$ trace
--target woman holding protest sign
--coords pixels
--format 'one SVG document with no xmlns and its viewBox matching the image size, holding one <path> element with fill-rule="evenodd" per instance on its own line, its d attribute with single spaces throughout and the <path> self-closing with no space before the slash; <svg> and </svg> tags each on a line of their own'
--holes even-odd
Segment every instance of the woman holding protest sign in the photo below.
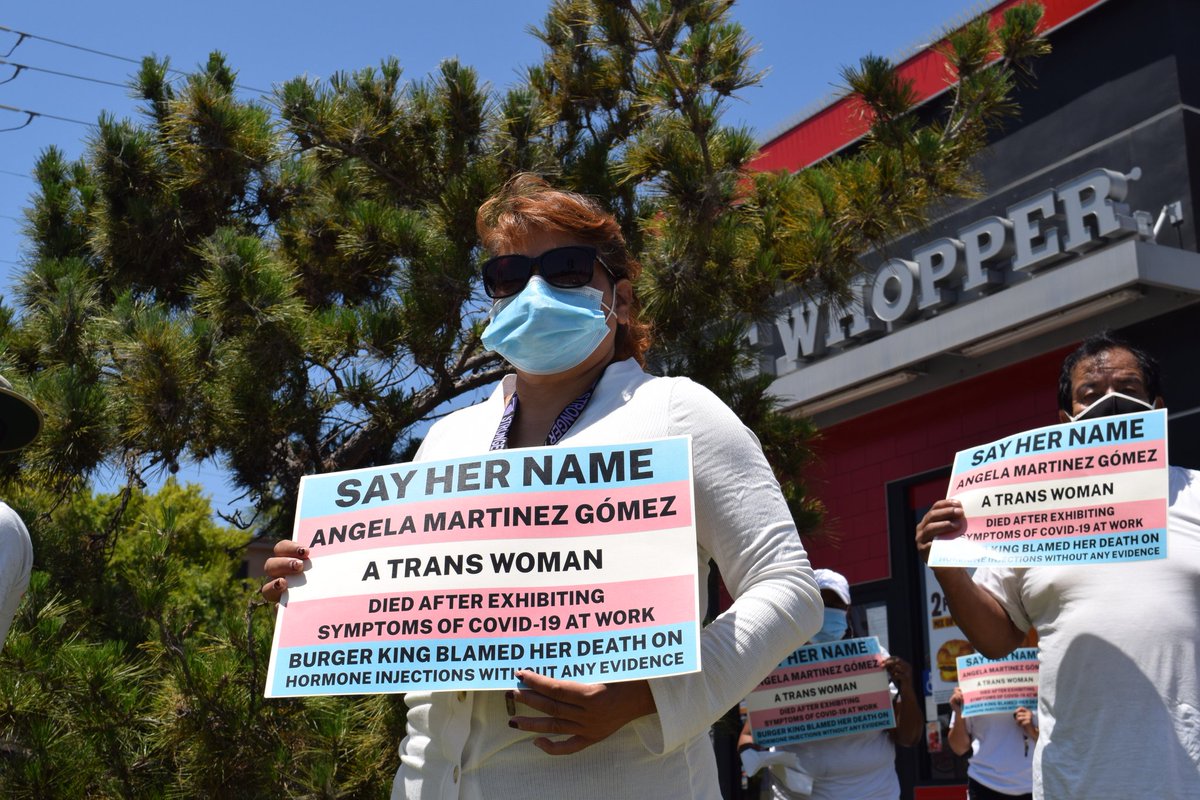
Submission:
<svg viewBox="0 0 1200 800">
<path fill-rule="evenodd" d="M 1012 714 L 986 714 L 969 718 L 963 716 L 963 694 L 961 688 L 955 687 L 950 703 L 953 714 L 946 740 L 954 753 L 960 756 L 972 752 L 968 772 L 967 800 L 1032 800 L 1032 766 L 1033 752 L 1039 733 L 1034 712 L 1022 706 Z"/>
<path fill-rule="evenodd" d="M 872 730 L 764 748 L 755 743 L 749 717 L 745 722 L 738 745 L 745 772 L 751 774 L 765 767 L 770 767 L 764 783 L 764 796 L 780 800 L 898 800 L 901 790 L 894 764 L 896 745 L 911 747 L 920 739 L 924 716 L 913 682 L 911 666 L 904 659 L 889 654 L 882 648 L 882 667 L 887 670 L 896 726 L 886 730 Z M 854 633 L 850 626 L 850 587 L 847 579 L 836 571 L 821 568 L 814 571 L 825 607 L 823 626 L 808 643 L 817 644 L 853 638 Z"/>
<path fill-rule="evenodd" d="M 641 268 L 629 253 L 616 220 L 588 197 L 554 189 L 538 177 L 520 174 L 480 208 L 476 223 L 484 246 L 494 255 L 483 267 L 483 285 L 494 306 L 482 341 L 515 367 L 487 401 L 450 415 L 433 426 L 416 457 L 418 461 L 458 458 L 505 448 L 555 446 L 577 447 L 640 442 L 690 434 L 695 504 L 696 556 L 703 586 L 709 558 L 715 560 L 735 602 L 701 633 L 701 672 L 643 680 L 587 684 L 518 671 L 520 683 L 507 692 L 409 692 L 408 735 L 400 746 L 401 763 L 393 788 L 393 797 L 720 798 L 708 727 L 821 625 L 821 603 L 813 575 L 781 492 L 755 437 L 715 395 L 688 380 L 652 377 L 642 370 L 650 333 L 639 317 L 632 286 Z M 287 576 L 303 571 L 306 552 L 295 542 L 280 542 L 268 564 L 263 596 L 276 601 L 286 587 Z"/>
</svg>

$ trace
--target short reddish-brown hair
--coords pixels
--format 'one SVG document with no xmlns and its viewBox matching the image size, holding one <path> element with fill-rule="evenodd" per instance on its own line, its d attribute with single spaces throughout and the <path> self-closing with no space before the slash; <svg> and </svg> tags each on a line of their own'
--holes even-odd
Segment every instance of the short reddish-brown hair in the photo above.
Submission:
<svg viewBox="0 0 1200 800">
<path fill-rule="evenodd" d="M 513 245 L 535 231 L 548 231 L 567 234 L 584 244 L 595 247 L 601 259 L 615 277 L 635 282 L 641 271 L 641 264 L 629 253 L 623 234 L 615 217 L 594 200 L 581 194 L 555 189 L 542 177 L 529 173 L 518 173 L 479 208 L 476 221 L 477 232 L 485 248 L 496 255 L 512 252 Z M 635 294 L 627 324 L 618 325 L 615 357 L 619 360 L 633 358 L 644 366 L 644 356 L 651 343 L 651 327 L 641 319 L 640 306 Z"/>
</svg>

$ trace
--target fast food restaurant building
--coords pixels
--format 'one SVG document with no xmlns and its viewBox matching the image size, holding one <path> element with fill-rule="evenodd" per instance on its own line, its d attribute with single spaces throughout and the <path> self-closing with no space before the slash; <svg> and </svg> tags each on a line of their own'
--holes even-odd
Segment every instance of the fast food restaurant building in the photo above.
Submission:
<svg viewBox="0 0 1200 800">
<path fill-rule="evenodd" d="M 818 464 L 805 480 L 825 505 L 834 540 L 809 546 L 812 563 L 844 572 L 852 586 L 857 632 L 874 635 L 928 676 L 927 719 L 948 718 L 937 662 L 939 620 L 947 614 L 912 545 L 916 522 L 933 501 L 944 496 L 954 452 L 1057 421 L 1056 390 L 1061 359 L 1086 335 L 1106 328 L 1125 335 L 1154 354 L 1162 364 L 1168 410 L 1170 462 L 1200 468 L 1200 278 L 1196 207 L 1200 194 L 1200 2 L 1193 0 L 1042 0 L 1052 53 L 1036 62 L 1036 85 L 1019 91 L 1020 118 L 1007 123 L 977 160 L 985 195 L 948 204 L 922 229 L 862 258 L 864 272 L 849 308 L 797 296 L 776 322 L 755 332 L 764 354 L 761 368 L 775 376 L 772 388 L 786 410 L 811 416 L 819 425 Z M 867 127 L 853 98 L 838 99 L 766 142 L 755 168 L 796 170 L 854 148 Z M 923 743 L 897 758 L 906 798 L 962 797 L 965 763 L 937 744 L 934 725 Z M 945 63 L 933 45 L 912 55 L 899 66 L 931 111 L 947 100 Z M 998 18 L 1012 2 L 1000 2 L 988 11 Z"/>
</svg>

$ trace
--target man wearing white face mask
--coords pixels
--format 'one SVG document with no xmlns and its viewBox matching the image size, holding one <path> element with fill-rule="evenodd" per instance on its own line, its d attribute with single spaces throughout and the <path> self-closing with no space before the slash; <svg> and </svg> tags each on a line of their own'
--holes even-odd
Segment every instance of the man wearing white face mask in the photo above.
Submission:
<svg viewBox="0 0 1200 800">
<path fill-rule="evenodd" d="M 1167 559 L 1113 564 L 978 569 L 972 578 L 964 568 L 934 568 L 956 621 L 979 652 L 995 659 L 1017 648 L 1031 625 L 1040 633 L 1039 737 L 1033 763 L 1034 797 L 1126 800 L 1133 797 L 1200 798 L 1200 472 L 1174 467 L 1170 469 Z M 1059 418 L 1062 423 L 1164 406 L 1157 365 L 1148 355 L 1106 332 L 1089 338 L 1064 361 L 1059 388 Z M 964 513 L 956 500 L 936 502 L 917 527 L 916 543 L 924 559 L 934 538 L 959 531 Z"/>
<path fill-rule="evenodd" d="M 754 744 L 748 719 L 739 738 L 739 750 L 748 774 L 760 764 L 773 767 L 766 782 L 771 800 L 896 800 L 900 795 L 900 786 L 894 766 L 896 745 L 911 746 L 920 738 L 923 722 L 923 713 L 913 684 L 911 667 L 905 660 L 884 652 L 884 664 L 890 676 L 896 727 L 887 731 L 876 730 L 772 748 L 767 755 L 755 759 L 747 756 L 746 750 L 763 751 Z M 814 574 L 825 606 L 823 628 L 811 637 L 810 643 L 828 642 L 853 637 L 849 625 L 850 591 L 848 580 L 838 572 L 828 569 L 815 569 Z"/>
</svg>

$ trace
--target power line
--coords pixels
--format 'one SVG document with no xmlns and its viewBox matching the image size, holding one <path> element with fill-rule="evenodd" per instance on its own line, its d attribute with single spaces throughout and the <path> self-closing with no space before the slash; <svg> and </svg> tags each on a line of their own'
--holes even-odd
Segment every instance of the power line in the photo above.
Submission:
<svg viewBox="0 0 1200 800">
<path fill-rule="evenodd" d="M 35 180 L 33 176 L 27 173 L 23 173 L 9 170 L 0 169 L 0 174 L 4 174 L 19 177 L 23 177 L 31 180 Z"/>
<path fill-rule="evenodd" d="M 1 57 L 6 58 L 27 39 L 33 39 L 94 54 L 137 65 L 141 65 L 143 61 L 92 48 L 13 29 L 0 25 L 0 31 L 6 32 L 18 35 L 18 41 Z M 240 84 L 234 84 L 234 87 L 266 95 L 269 91 Z M 188 75 L 185 71 L 168 67 L 167 71 L 181 75 Z"/>
<path fill-rule="evenodd" d="M 15 68 L 14 74 L 4 81 L 0 81 L 0 85 L 13 81 L 25 70 L 39 72 L 100 84 L 111 86 L 124 89 L 130 87 L 126 84 L 70 73 L 64 72 L 13 62 L 0 57 L 0 65 L 11 66 Z"/>
<path fill-rule="evenodd" d="M 94 123 L 90 123 L 82 120 L 13 107 L 4 104 L 0 104 L 0 110 L 10 111 L 16 113 L 22 113 L 27 115 L 26 121 L 22 124 L 18 126 L 7 128 L 0 128 L 0 132 L 13 131 L 21 129 L 31 124 L 34 119 L 39 117 L 74 123 L 88 127 L 97 127 Z"/>
<path fill-rule="evenodd" d="M 0 26 L 0 30 L 10 33 L 18 34 L 19 38 L 7 55 L 17 48 L 26 39 L 35 39 L 62 46 L 136 64 L 140 64 L 138 60 L 95 49 L 58 40 L 9 28 L 5 26 Z"/>
</svg>

